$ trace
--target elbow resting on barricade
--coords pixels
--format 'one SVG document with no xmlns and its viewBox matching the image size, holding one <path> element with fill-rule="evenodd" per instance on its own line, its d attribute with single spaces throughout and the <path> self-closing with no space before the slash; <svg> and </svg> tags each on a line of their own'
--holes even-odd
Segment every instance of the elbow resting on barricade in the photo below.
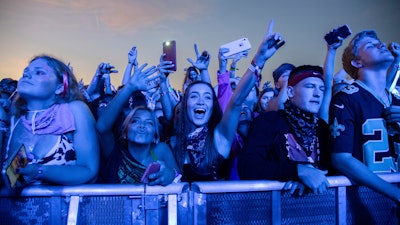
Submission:
<svg viewBox="0 0 400 225">
<path fill-rule="evenodd" d="M 282 190 L 284 183 L 276 181 L 223 181 L 184 183 L 172 184 L 165 187 L 127 184 L 93 184 L 73 186 L 30 186 L 24 189 L 19 197 L 2 194 L 0 200 L 0 224 L 110 224 L 205 224 L 352 224 L 379 224 L 399 224 L 399 206 L 393 201 L 366 187 L 354 185 L 345 176 L 333 176 L 328 178 L 330 187 L 326 193 L 317 195 L 308 192 L 302 196 L 296 196 Z M 379 174 L 388 182 L 399 185 L 400 181 L 400 173 Z"/>
</svg>

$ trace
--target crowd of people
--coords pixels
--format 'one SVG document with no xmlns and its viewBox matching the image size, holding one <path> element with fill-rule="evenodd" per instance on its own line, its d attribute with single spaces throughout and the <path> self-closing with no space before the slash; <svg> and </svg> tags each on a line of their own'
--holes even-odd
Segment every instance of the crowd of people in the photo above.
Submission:
<svg viewBox="0 0 400 225">
<path fill-rule="evenodd" d="M 71 66 L 49 55 L 37 55 L 28 64 L 19 80 L 3 79 L 0 84 L 0 131 L 1 159 L 4 163 L 23 146 L 26 151 L 27 164 L 13 169 L 23 178 L 18 180 L 19 184 L 41 183 L 61 185 L 71 185 L 89 183 L 144 183 L 165 186 L 175 182 L 213 181 L 220 180 L 276 180 L 285 182 L 284 189 L 301 196 L 304 192 L 324 193 L 329 186 L 327 175 L 341 174 L 400 203 L 400 189 L 380 178 L 378 172 L 399 172 L 400 97 L 388 91 L 396 73 L 399 69 L 400 46 L 394 42 L 387 45 L 381 41 L 374 30 L 362 31 L 356 34 L 345 49 L 342 58 L 343 70 L 334 75 L 336 50 L 342 46 L 343 38 L 338 38 L 333 44 L 328 44 L 324 66 L 308 65 L 295 66 L 289 62 L 284 62 L 273 71 L 274 87 L 268 82 L 260 85 L 262 69 L 285 42 L 279 32 L 273 32 L 273 22 L 243 75 L 237 76 L 236 63 L 242 58 L 248 56 L 248 50 L 231 56 L 224 55 L 230 49 L 220 48 L 218 56 L 219 68 L 216 73 L 218 84 L 212 85 L 208 68 L 211 57 L 207 51 L 198 51 L 197 45 L 193 46 L 197 59 L 189 59 L 181 91 L 169 84 L 168 75 L 174 73 L 172 62 L 163 60 L 165 55 L 161 55 L 158 65 L 139 64 L 137 60 L 138 50 L 135 46 L 128 52 L 128 61 L 121 83 L 117 88 L 111 83 L 110 74 L 118 71 L 110 63 L 100 63 L 89 86 L 77 81 Z M 148 165 L 159 164 L 156 170 L 149 170 Z M 148 175 L 148 179 L 143 180 L 143 175 Z"/>
</svg>

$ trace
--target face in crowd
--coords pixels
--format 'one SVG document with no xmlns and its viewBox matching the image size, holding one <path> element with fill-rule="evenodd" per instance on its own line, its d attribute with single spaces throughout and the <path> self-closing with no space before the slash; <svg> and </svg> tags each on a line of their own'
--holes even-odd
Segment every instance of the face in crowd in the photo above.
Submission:
<svg viewBox="0 0 400 225">
<path fill-rule="evenodd" d="M 213 111 L 214 100 L 213 97 L 214 93 L 211 87 L 203 83 L 198 83 L 190 87 L 188 91 L 187 105 L 187 114 L 189 119 L 194 125 L 199 126 L 197 127 L 206 125 L 209 121 Z"/>
<path fill-rule="evenodd" d="M 289 98 L 292 102 L 295 105 L 299 108 L 307 112 L 317 114 L 319 111 L 322 101 L 323 95 L 325 90 L 325 86 L 323 80 L 317 77 L 309 77 L 302 80 L 292 87 L 290 85 L 288 88 L 288 94 Z"/>
<path fill-rule="evenodd" d="M 159 141 L 158 128 L 158 124 L 154 112 L 146 108 L 142 107 L 137 108 L 133 109 L 124 122 L 122 128 L 125 134 L 128 141 L 133 143 L 143 145 L 147 145 L 152 143 L 156 143 Z"/>
</svg>

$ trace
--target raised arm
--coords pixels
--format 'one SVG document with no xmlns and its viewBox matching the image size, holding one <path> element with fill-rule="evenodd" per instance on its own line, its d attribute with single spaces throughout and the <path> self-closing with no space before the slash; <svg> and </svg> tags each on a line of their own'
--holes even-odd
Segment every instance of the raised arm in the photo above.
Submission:
<svg viewBox="0 0 400 225">
<path fill-rule="evenodd" d="M 165 117 L 168 121 L 172 121 L 174 113 L 173 112 L 175 105 L 172 101 L 167 83 L 167 74 L 170 74 L 174 72 L 173 70 L 168 70 L 173 67 L 172 62 L 170 61 L 164 61 L 163 58 L 165 56 L 165 52 L 160 58 L 160 63 L 158 66 L 158 68 L 160 76 L 160 89 L 161 101 L 163 113 Z"/>
<path fill-rule="evenodd" d="M 248 55 L 248 50 L 244 51 L 238 53 L 234 55 L 230 68 L 230 78 L 234 78 L 235 76 L 235 72 L 236 74 L 237 66 L 236 68 L 237 63 L 241 58 L 249 56 Z"/>
<path fill-rule="evenodd" d="M 225 112 L 226 107 L 232 95 L 232 89 L 230 85 L 229 72 L 226 70 L 228 58 L 223 55 L 224 53 L 229 51 L 229 49 L 225 48 L 221 48 L 220 47 L 218 56 L 219 62 L 219 69 L 217 72 L 218 91 L 217 96 L 219 104 L 223 112 Z"/>
<path fill-rule="evenodd" d="M 400 65 L 400 45 L 397 43 L 394 42 L 390 43 L 388 47 L 392 54 L 395 58 L 391 66 L 391 68 L 390 66 L 387 73 L 386 88 L 391 91 L 392 91 L 391 88 L 393 88 L 397 85 L 395 84 L 394 83 L 392 87 L 392 84 L 394 81 L 396 74 L 400 69 L 399 67 Z"/>
<path fill-rule="evenodd" d="M 237 128 L 241 110 L 241 107 L 249 93 L 256 83 L 256 82 L 260 80 L 260 72 L 266 62 L 277 50 L 284 43 L 279 33 L 272 33 L 273 25 L 273 21 L 271 21 L 268 31 L 264 37 L 253 59 L 251 64 L 242 77 L 228 104 L 225 112 L 220 123 L 217 126 L 214 132 L 215 137 L 214 142 L 219 152 L 223 157 L 227 158 L 230 152 L 230 148 Z"/>
<path fill-rule="evenodd" d="M 343 41 L 342 37 L 338 37 L 339 41 L 332 44 L 327 44 L 327 52 L 324 64 L 324 81 L 325 89 L 323 98 L 321 106 L 318 114 L 320 118 L 324 120 L 327 124 L 329 121 L 329 108 L 330 102 L 332 98 L 333 87 L 334 67 L 336 52 L 338 48 L 342 45 Z"/>
<path fill-rule="evenodd" d="M 138 66 L 137 57 L 137 50 L 136 46 L 133 46 L 129 52 L 128 55 L 128 63 L 125 69 L 124 75 L 122 81 L 122 85 L 124 85 L 127 83 L 128 83 L 132 73 L 132 69 L 134 69 L 136 70 Z"/>
<path fill-rule="evenodd" d="M 119 71 L 113 69 L 116 68 L 108 63 L 101 62 L 98 66 L 90 84 L 89 85 L 87 89 L 87 92 L 90 97 L 91 102 L 99 97 L 100 97 L 100 91 L 103 87 L 104 89 L 104 84 L 103 75 L 108 74 L 108 77 L 111 73 L 115 73 Z"/>
<path fill-rule="evenodd" d="M 189 62 L 200 71 L 200 76 L 202 81 L 207 82 L 211 84 L 211 81 L 210 76 L 208 71 L 208 67 L 210 62 L 210 58 L 211 58 L 208 52 L 206 51 L 204 51 L 200 54 L 199 54 L 197 46 L 197 44 L 194 44 L 194 48 L 197 59 L 196 61 L 192 60 L 191 58 L 187 58 L 188 62 Z"/>
<path fill-rule="evenodd" d="M 144 69 L 148 64 L 144 64 L 134 71 L 134 75 L 130 77 L 129 82 L 124 86 L 107 106 L 101 114 L 98 119 L 96 126 L 98 132 L 100 136 L 100 142 L 102 146 L 107 146 L 109 147 L 101 148 L 103 157 L 108 157 L 112 150 L 110 146 L 114 146 L 114 137 L 112 132 L 112 128 L 118 117 L 121 113 L 125 104 L 133 92 L 141 90 L 146 90 L 149 82 L 153 80 L 158 78 L 160 76 L 150 76 L 157 71 L 157 68 L 154 66 Z"/>
</svg>

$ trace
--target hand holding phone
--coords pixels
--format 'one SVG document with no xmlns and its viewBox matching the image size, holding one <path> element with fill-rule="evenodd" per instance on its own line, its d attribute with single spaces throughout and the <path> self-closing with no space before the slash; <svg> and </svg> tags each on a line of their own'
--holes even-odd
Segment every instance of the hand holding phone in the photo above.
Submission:
<svg viewBox="0 0 400 225">
<path fill-rule="evenodd" d="M 5 167 L 2 170 L 2 174 L 5 181 L 5 184 L 11 189 L 16 188 L 14 187 L 18 186 L 17 181 L 21 184 L 25 183 L 25 181 L 21 174 L 16 173 L 17 168 L 24 168 L 28 163 L 28 159 L 24 144 L 22 145 L 18 151 L 12 155 L 10 157 L 5 163 Z"/>
<path fill-rule="evenodd" d="M 333 30 L 325 35 L 324 38 L 329 46 L 340 41 L 346 38 L 352 34 L 352 33 L 348 25 L 343 25 Z M 340 37 L 341 39 L 338 38 Z"/>
<path fill-rule="evenodd" d="M 220 46 L 220 50 L 222 48 L 226 48 L 230 50 L 228 51 L 223 53 L 223 56 L 228 57 L 229 57 L 236 54 L 240 52 L 246 51 L 250 49 L 251 49 L 251 45 L 248 39 L 246 38 L 243 38 L 236 40 Z"/>
<path fill-rule="evenodd" d="M 160 171 L 160 164 L 156 162 L 153 162 L 149 164 L 146 169 L 141 179 L 141 182 L 144 183 L 149 183 L 149 175 Z"/>
<path fill-rule="evenodd" d="M 175 71 L 177 70 L 176 50 L 176 41 L 174 40 L 170 41 L 167 41 L 163 42 L 163 54 L 165 54 L 164 59 L 162 60 L 167 61 L 172 61 L 172 62 L 174 66 L 169 69 Z"/>
</svg>

